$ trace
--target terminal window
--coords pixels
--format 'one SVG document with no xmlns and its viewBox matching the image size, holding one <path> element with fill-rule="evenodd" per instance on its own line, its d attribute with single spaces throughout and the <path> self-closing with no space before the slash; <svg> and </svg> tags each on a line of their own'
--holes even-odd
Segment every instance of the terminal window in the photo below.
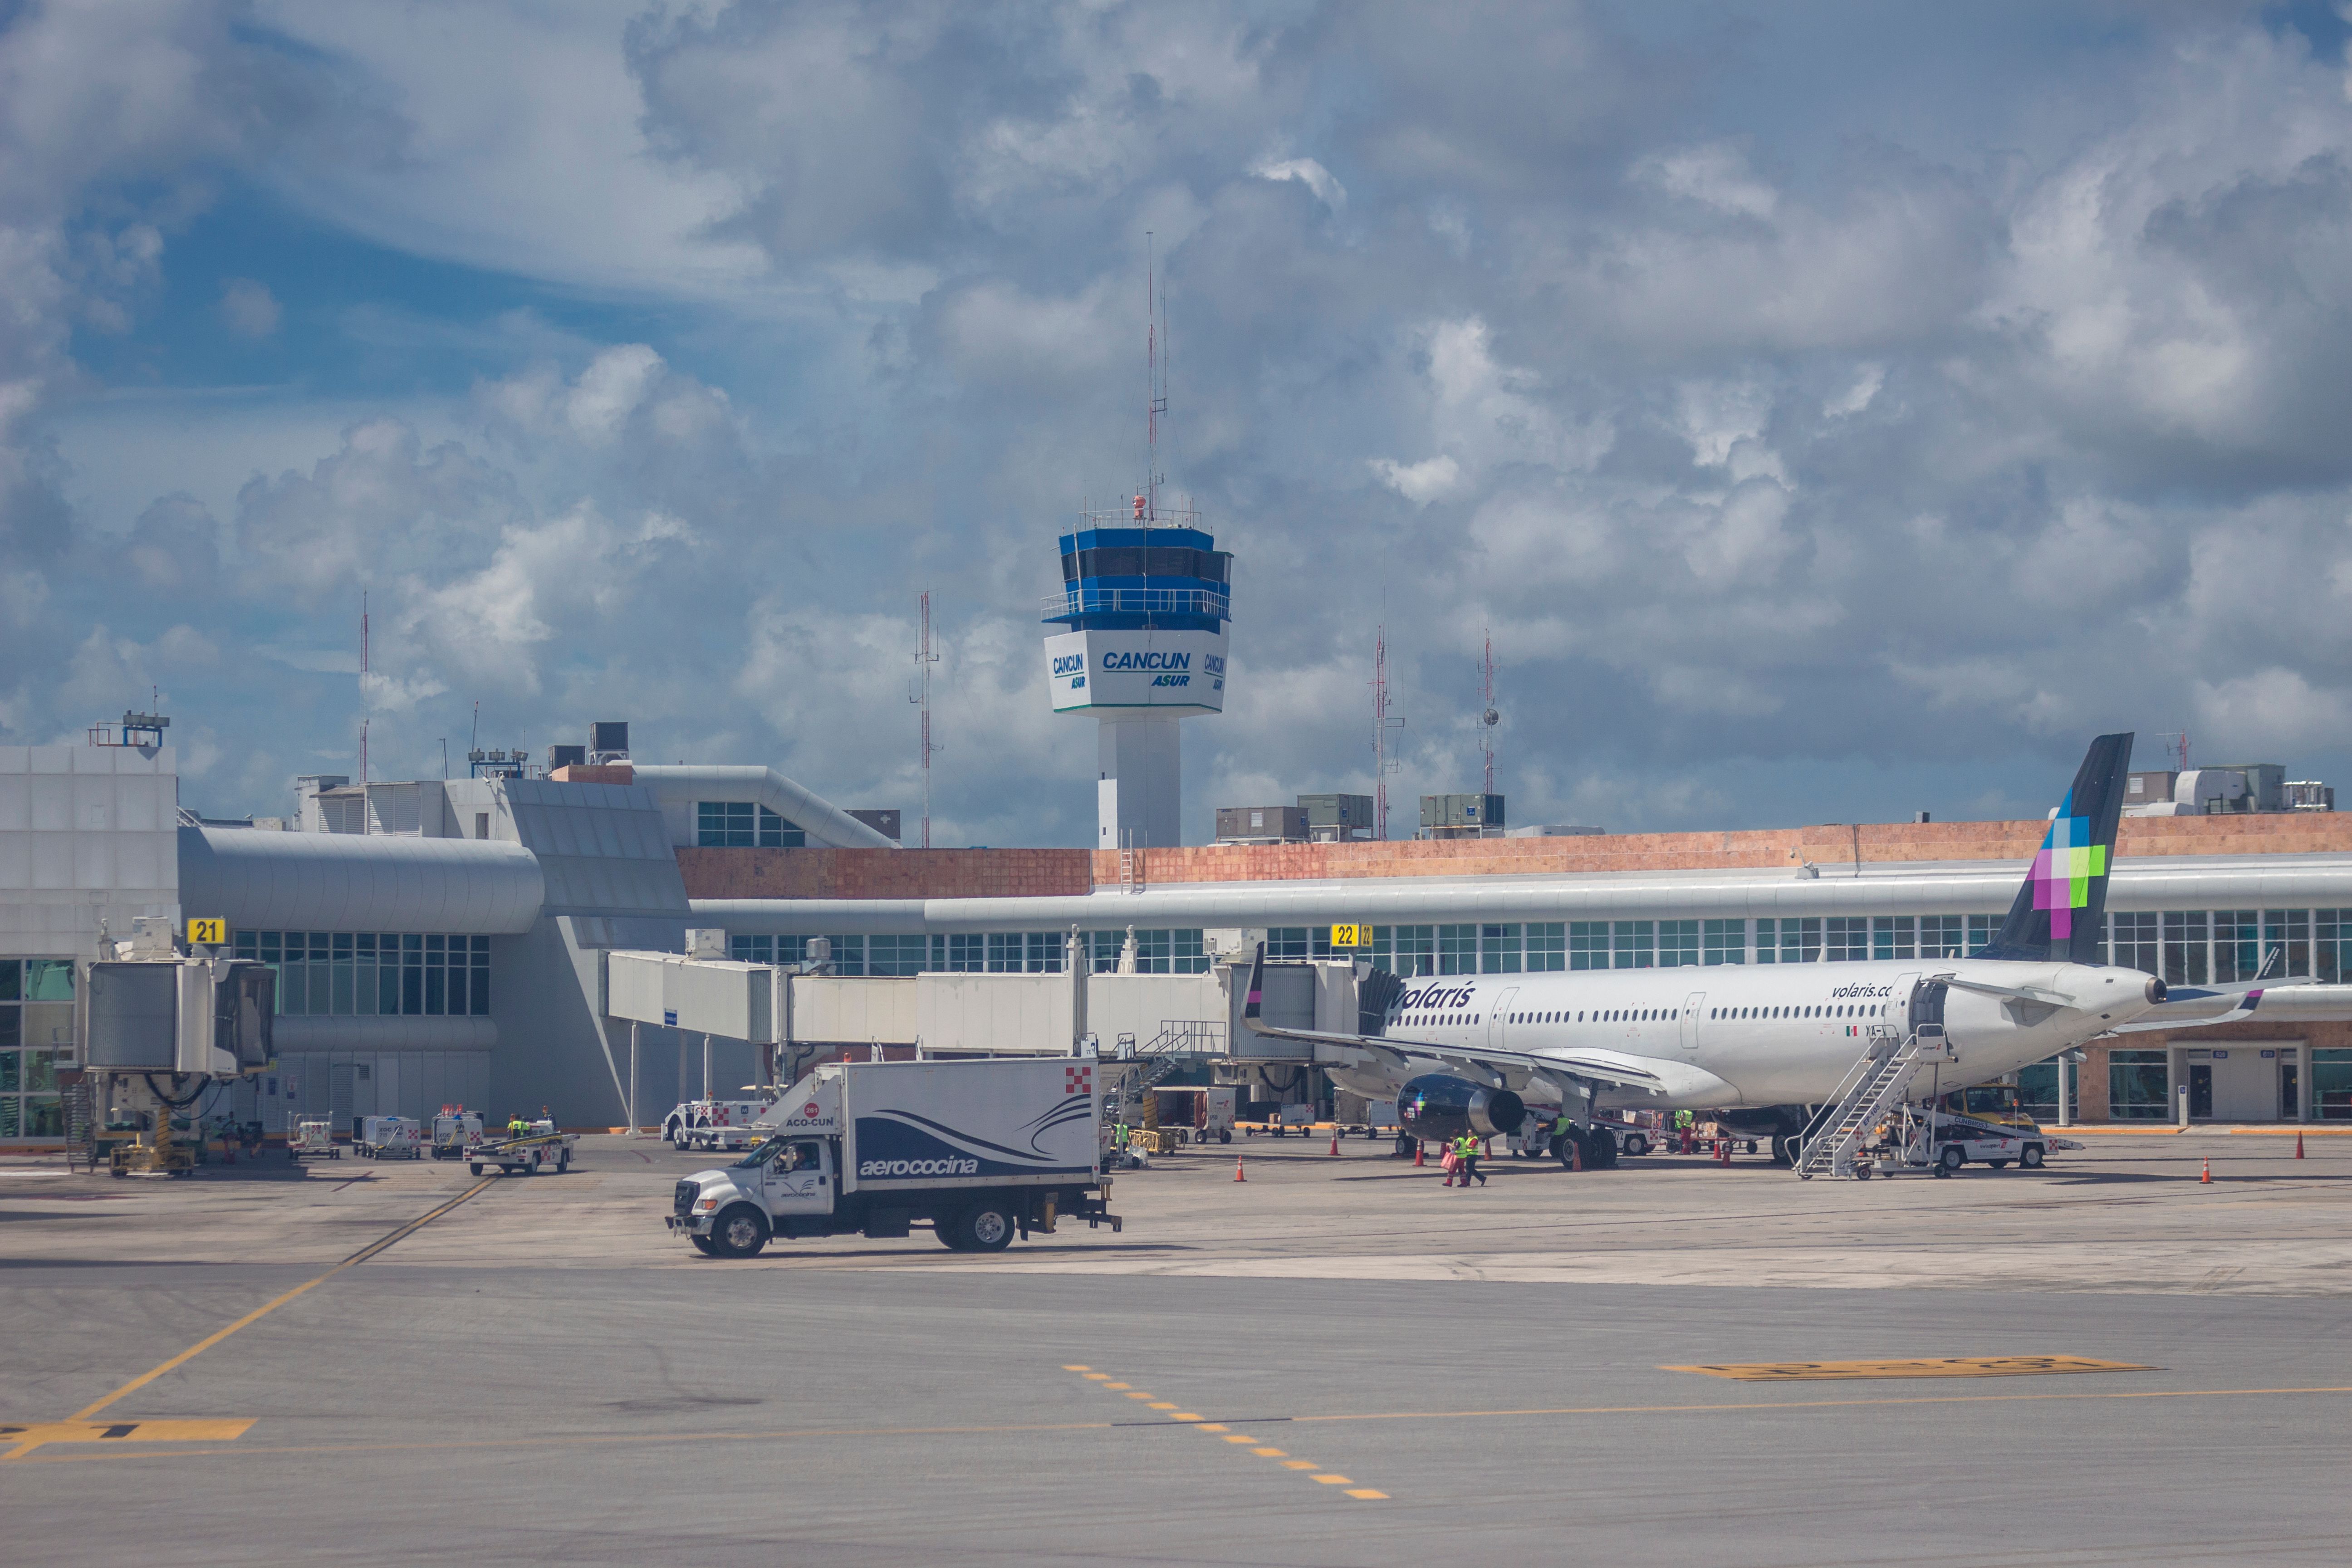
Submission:
<svg viewBox="0 0 2352 1568">
<path fill-rule="evenodd" d="M 1964 956 L 1963 917 L 1957 915 L 1918 916 L 1917 925 L 1918 956 L 1922 958 L 1949 958 Z"/>
<path fill-rule="evenodd" d="M 1478 973 L 1479 926 L 1473 924 L 1450 924 L 1438 927 L 1438 971 L 1440 975 Z"/>
<path fill-rule="evenodd" d="M 1610 941 L 1609 921 L 1570 921 L 1568 936 L 1569 964 L 1571 971 L 1606 969 L 1610 967 Z"/>
<path fill-rule="evenodd" d="M 1700 961 L 1700 931 L 1697 920 L 1657 921 L 1657 962 L 1659 967 L 1696 966 Z"/>
<path fill-rule="evenodd" d="M 1521 927 L 1516 923 L 1487 923 L 1480 927 L 1480 973 L 1520 973 L 1522 961 Z"/>
<path fill-rule="evenodd" d="M 1311 956 L 1308 928 L 1303 927 L 1268 928 L 1265 955 L 1268 961 L 1304 962 Z"/>
<path fill-rule="evenodd" d="M 2108 1055 L 2110 1117 L 2119 1121 L 2162 1121 L 2171 1114 L 2167 1102 L 2168 1087 L 2168 1051 L 2161 1049 L 2111 1049 Z"/>
<path fill-rule="evenodd" d="M 1871 951 L 1873 958 L 1880 960 L 1907 960 L 1920 955 L 1917 949 L 1919 921 L 1913 916 L 1876 916 L 1871 918 Z"/>
<path fill-rule="evenodd" d="M 291 1016 L 488 1016 L 490 1003 L 489 939 L 486 936 L 416 933 L 237 931 L 234 940 L 235 955 L 270 965 L 278 979 L 278 1013 Z"/>
<path fill-rule="evenodd" d="M 1566 967 L 1566 927 L 1564 922 L 1529 922 L 1525 927 L 1525 970 L 1530 973 L 1557 972 Z"/>
<path fill-rule="evenodd" d="M 1967 951 L 1973 952 L 1990 944 L 2002 917 L 1985 915 L 1969 915 L 1968 919 L 1968 931 Z"/>
<path fill-rule="evenodd" d="M 1435 927 L 1432 925 L 1376 926 L 1373 930 L 1372 963 L 1378 967 L 1400 976 L 1411 977 L 1435 974 Z"/>
<path fill-rule="evenodd" d="M 59 1073 L 73 1067 L 75 972 L 71 961 L 42 959 L 0 959 L 0 1139 L 61 1139 L 67 1134 Z"/>
<path fill-rule="evenodd" d="M 2160 916 L 2155 911 L 2116 913 L 2112 918 L 2110 942 L 2111 962 L 2118 966 L 2135 969 L 2153 975 L 2161 973 Z"/>
<path fill-rule="evenodd" d="M 1612 923 L 1611 945 L 1612 967 L 1619 969 L 1655 967 L 1655 922 L 1645 921 L 1618 921 Z"/>
<path fill-rule="evenodd" d="M 2207 910 L 2167 911 L 2161 915 L 2163 978 L 2170 984 L 2208 984 L 2209 967 L 2210 921 Z"/>
<path fill-rule="evenodd" d="M 1747 957 L 1747 929 L 1745 920 L 1727 919 L 1712 919 L 1703 921 L 1703 963 L 1709 966 L 1745 963 Z"/>
<path fill-rule="evenodd" d="M 2315 911 L 2315 973 L 2317 979 L 2327 984 L 2341 984 L 2346 976 L 2352 973 L 2352 909 L 2322 909 Z"/>
<path fill-rule="evenodd" d="M 2312 1092 L 2315 1117 L 2321 1120 L 2352 1121 L 2352 1049 L 2317 1047 L 2311 1051 Z"/>
<path fill-rule="evenodd" d="M 1869 918 L 1858 917 L 1831 917 L 1825 920 L 1825 958 L 1832 962 L 1861 961 L 1869 958 Z"/>
<path fill-rule="evenodd" d="M 1822 951 L 1822 920 L 1819 917 L 1783 917 L 1759 919 L 1757 923 L 1757 955 L 1759 963 L 1810 963 L 1821 961 Z"/>
<path fill-rule="evenodd" d="M 2250 910 L 2212 911 L 2213 957 L 2213 976 L 2216 983 L 2239 983 L 2253 981 L 2263 966 L 2263 950 L 2257 911 Z"/>
<path fill-rule="evenodd" d="M 2271 910 L 2263 911 L 2262 946 L 2266 964 L 2273 953 L 2278 954 L 2277 963 L 2269 970 L 2270 978 L 2311 976 L 2311 911 L 2305 910 Z"/>
<path fill-rule="evenodd" d="M 697 806 L 697 846 L 700 847 L 797 847 L 805 846 L 805 834 L 795 825 L 763 805 L 751 802 L 698 802 Z"/>
</svg>

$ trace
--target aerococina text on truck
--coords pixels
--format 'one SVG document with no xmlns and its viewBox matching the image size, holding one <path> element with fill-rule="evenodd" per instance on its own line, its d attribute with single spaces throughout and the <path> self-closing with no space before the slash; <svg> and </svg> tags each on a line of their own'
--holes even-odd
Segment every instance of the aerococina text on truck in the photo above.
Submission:
<svg viewBox="0 0 2352 1568">
<path fill-rule="evenodd" d="M 1045 1058 L 950 1062 L 824 1064 L 801 1080 L 759 1121 L 766 1140 L 738 1163 L 697 1173 L 677 1184 L 667 1226 L 709 1257 L 749 1258 L 772 1239 L 854 1234 L 874 1238 L 905 1237 L 915 1221 L 929 1221 L 942 1244 L 958 1250 L 1001 1250 L 1017 1236 L 1053 1231 L 1065 1216 L 1120 1227 L 1106 1209 L 1109 1182 L 1101 1175 L 1100 1111 L 1092 1058 Z"/>
</svg>

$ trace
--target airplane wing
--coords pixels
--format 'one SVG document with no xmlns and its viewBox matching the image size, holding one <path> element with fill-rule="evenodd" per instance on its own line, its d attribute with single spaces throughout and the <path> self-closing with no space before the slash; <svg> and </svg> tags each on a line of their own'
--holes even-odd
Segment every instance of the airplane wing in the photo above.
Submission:
<svg viewBox="0 0 2352 1568">
<path fill-rule="evenodd" d="M 2352 1020 L 2352 984 L 2299 984 L 2226 989 L 2176 987 L 2168 989 L 2167 1000 L 2129 1024 L 2109 1032 L 2116 1034 L 2199 1027 L 2259 1017 L 2264 1021 L 2300 1022 Z"/>
<path fill-rule="evenodd" d="M 1265 1024 L 1260 1015 L 1265 947 L 1260 943 L 1250 973 L 1243 1016 L 1244 1026 L 1256 1036 L 1363 1050 L 1398 1068 L 1422 1062 L 1459 1071 L 1522 1072 L 1587 1079 L 1616 1088 L 1662 1093 L 1666 1086 L 1659 1076 L 1613 1054 L 1573 1051 L 1534 1053 L 1408 1040 L 1391 1037 L 1284 1028 Z"/>
</svg>

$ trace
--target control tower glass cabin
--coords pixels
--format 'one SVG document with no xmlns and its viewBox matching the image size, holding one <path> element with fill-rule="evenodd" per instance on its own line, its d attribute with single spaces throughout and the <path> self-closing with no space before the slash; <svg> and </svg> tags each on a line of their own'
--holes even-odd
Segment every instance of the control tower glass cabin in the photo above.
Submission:
<svg viewBox="0 0 2352 1568">
<path fill-rule="evenodd" d="M 1064 592 L 1045 601 L 1045 623 L 1067 628 L 1045 637 L 1055 711 L 1092 716 L 1098 727 L 1098 849 L 1181 845 L 1180 719 L 1223 711 L 1230 618 L 1230 553 L 1217 551 L 1211 532 L 1193 525 L 1151 526 L 1111 513 L 1088 516 L 1088 527 L 1059 538 Z"/>
</svg>

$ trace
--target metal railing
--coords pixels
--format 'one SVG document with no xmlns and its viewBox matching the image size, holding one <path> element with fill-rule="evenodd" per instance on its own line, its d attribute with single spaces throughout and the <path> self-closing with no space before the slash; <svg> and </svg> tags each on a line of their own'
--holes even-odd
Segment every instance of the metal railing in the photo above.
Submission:
<svg viewBox="0 0 2352 1568">
<path fill-rule="evenodd" d="M 1045 618 L 1089 614 L 1171 614 L 1208 616 L 1231 620 L 1230 594 L 1202 589 L 1149 589 L 1084 587 L 1075 585 L 1061 595 L 1048 595 L 1040 602 Z"/>
</svg>

